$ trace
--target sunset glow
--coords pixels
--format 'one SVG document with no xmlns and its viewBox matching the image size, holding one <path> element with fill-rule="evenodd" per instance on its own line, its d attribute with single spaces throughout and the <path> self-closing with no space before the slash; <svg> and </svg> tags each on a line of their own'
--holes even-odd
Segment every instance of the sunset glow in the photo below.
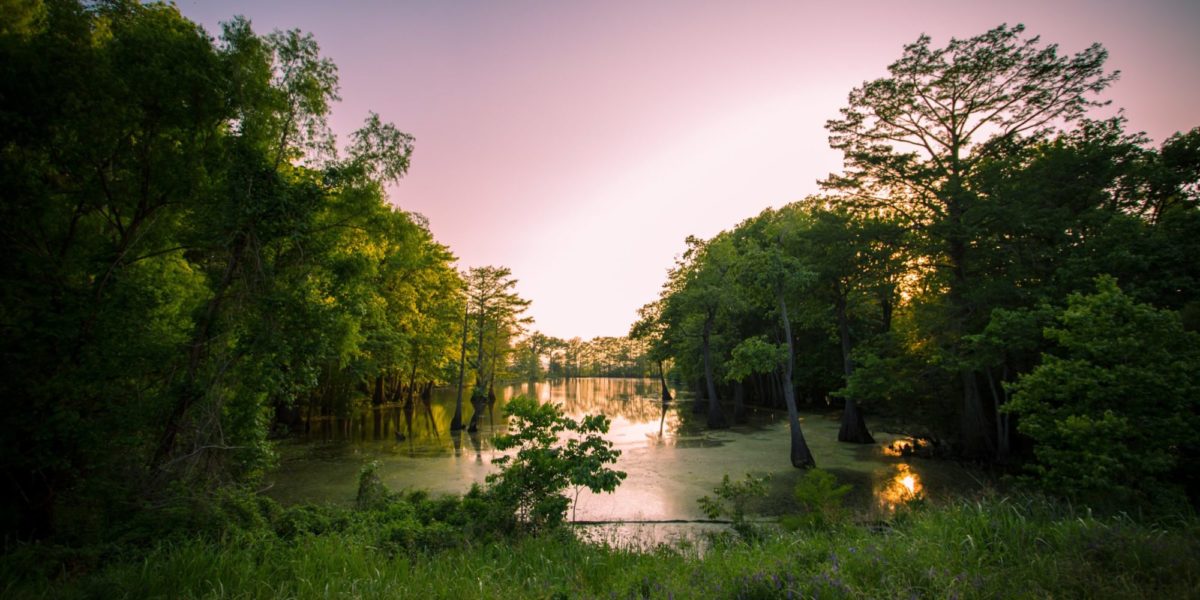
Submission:
<svg viewBox="0 0 1200 600">
<path fill-rule="evenodd" d="M 1098 41 L 1110 51 L 1109 66 L 1123 75 L 1104 96 L 1114 103 L 1099 116 L 1110 116 L 1123 107 L 1132 131 L 1143 130 L 1158 144 L 1173 132 L 1200 124 L 1200 35 L 1200 4 L 1192 2 L 1089 2 L 980 4 L 951 2 L 818 4 L 794 3 L 423 3 L 374 4 L 184 1 L 179 10 L 217 35 L 219 22 L 241 13 L 260 31 L 297 28 L 311 32 L 339 69 L 343 102 L 335 107 L 331 124 L 343 141 L 371 109 L 417 138 L 411 173 L 390 191 L 394 204 L 428 216 L 434 235 L 460 258 L 460 268 L 490 264 L 510 266 L 540 331 L 562 337 L 625 334 L 639 306 L 654 299 L 687 234 L 707 237 L 763 210 L 818 192 L 817 181 L 841 167 L 840 156 L 828 147 L 824 121 L 837 116 L 851 88 L 877 76 L 923 31 L 940 44 L 952 36 L 969 37 L 1002 23 L 1025 23 L 1030 32 L 1072 53 Z"/>
<path fill-rule="evenodd" d="M 1062 2 L 591 0 L 329 2 L 304 0 L 3 0 L 0 12 L 0 481 L 0 573 L 5 597 L 206 597 L 240 589 L 259 597 L 503 598 L 650 597 L 1191 597 L 1200 586 L 1195 468 L 1200 451 L 1200 261 L 1200 0 L 1066 0 Z"/>
</svg>

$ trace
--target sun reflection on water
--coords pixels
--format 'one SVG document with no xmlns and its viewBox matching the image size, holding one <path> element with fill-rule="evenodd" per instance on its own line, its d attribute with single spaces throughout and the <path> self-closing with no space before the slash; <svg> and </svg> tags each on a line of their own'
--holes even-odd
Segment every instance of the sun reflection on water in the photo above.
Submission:
<svg viewBox="0 0 1200 600">
<path fill-rule="evenodd" d="M 888 510 L 893 510 L 900 506 L 923 496 L 924 490 L 920 477 L 907 463 L 901 463 L 894 466 L 894 471 L 889 477 L 882 479 L 875 492 L 876 497 L 881 507 Z"/>
<path fill-rule="evenodd" d="M 897 440 L 888 445 L 883 447 L 882 451 L 885 456 L 894 457 L 901 457 L 912 451 L 913 445 L 911 440 L 901 439 L 902 440 Z"/>
</svg>

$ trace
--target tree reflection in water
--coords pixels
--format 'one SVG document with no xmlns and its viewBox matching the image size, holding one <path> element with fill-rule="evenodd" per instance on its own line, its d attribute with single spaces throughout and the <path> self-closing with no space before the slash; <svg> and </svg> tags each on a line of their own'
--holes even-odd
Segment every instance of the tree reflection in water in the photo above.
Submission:
<svg viewBox="0 0 1200 600">
<path fill-rule="evenodd" d="M 568 380 L 516 383 L 496 389 L 495 399 L 477 408 L 486 411 L 486 420 L 477 418 L 478 440 L 470 440 L 478 458 L 484 450 L 491 449 L 491 437 L 506 430 L 507 422 L 502 410 L 511 398 L 520 395 L 535 397 L 541 402 L 552 402 L 562 407 L 567 416 L 578 418 L 588 414 L 604 414 L 614 422 L 613 434 L 621 437 L 657 433 L 658 437 L 672 433 L 679 424 L 661 402 L 661 385 L 656 380 L 625 378 L 577 378 Z M 307 440 L 323 442 L 394 443 L 412 455 L 449 454 L 459 456 L 462 446 L 461 438 L 446 435 L 453 412 L 455 393 L 453 387 L 425 391 L 411 403 L 398 403 L 373 406 L 365 396 L 350 402 L 348 415 L 311 416 L 307 420 Z"/>
<path fill-rule="evenodd" d="M 497 386 L 495 405 L 478 420 L 478 434 L 448 433 L 456 392 L 450 388 L 431 391 L 429 406 L 415 406 L 410 430 L 403 405 L 386 405 L 376 410 L 366 401 L 354 413 L 343 419 L 313 419 L 308 440 L 294 440 L 281 444 L 281 467 L 272 475 L 272 496 L 281 500 L 334 501 L 355 496 L 358 469 L 364 460 L 381 460 L 381 477 L 395 489 L 425 489 L 435 493 L 462 493 L 494 471 L 492 438 L 508 429 L 504 410 L 511 398 L 523 394 L 560 405 L 570 417 L 603 413 L 613 421 L 607 438 L 623 451 L 618 467 L 630 474 L 613 496 L 580 499 L 580 518 L 595 520 L 630 519 L 701 519 L 695 500 L 719 484 L 724 475 L 751 472 L 776 474 L 781 481 L 798 473 L 787 460 L 787 428 L 778 411 L 754 410 L 749 424 L 715 432 L 706 430 L 703 419 L 673 402 L 664 406 L 658 380 L 588 378 Z M 838 419 L 811 412 L 803 420 L 815 455 L 823 469 L 835 471 L 862 492 L 854 496 L 864 507 L 888 511 L 931 493 L 941 495 L 969 487 L 979 480 L 955 464 L 908 456 L 902 452 L 910 438 L 877 431 L 878 446 L 872 448 L 837 443 Z M 375 413 L 379 414 L 379 434 L 375 434 Z M 396 432 L 406 437 L 398 442 Z"/>
</svg>

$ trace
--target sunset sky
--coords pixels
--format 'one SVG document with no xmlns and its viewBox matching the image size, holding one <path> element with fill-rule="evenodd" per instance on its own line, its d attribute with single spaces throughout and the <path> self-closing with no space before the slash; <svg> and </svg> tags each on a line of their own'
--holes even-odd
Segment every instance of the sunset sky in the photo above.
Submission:
<svg viewBox="0 0 1200 600">
<path fill-rule="evenodd" d="M 392 203 L 427 216 L 437 239 L 454 250 L 461 268 L 491 264 L 511 267 L 539 331 L 559 337 L 625 335 L 638 307 L 654 299 L 687 234 L 707 237 L 763 210 L 818 192 L 817 180 L 841 168 L 840 155 L 828 148 L 824 121 L 837 115 L 852 87 L 882 75 L 907 44 L 925 32 L 941 47 L 951 37 L 970 37 L 1003 23 L 1019 24 L 1071 54 L 1099 41 L 1110 51 L 1109 67 L 1123 74 L 1104 96 L 1114 104 L 1095 116 L 1109 116 L 1124 107 L 1131 131 L 1144 130 L 1156 145 L 1173 133 L 1200 125 L 1200 3 L 1195 0 L 1101 1 L 925 2 L 374 2 L 178 0 L 180 10 L 216 36 L 219 22 L 239 13 L 250 19 L 258 33 L 295 28 L 310 32 L 339 67 L 342 101 L 335 108 L 330 123 L 343 141 L 371 110 L 417 138 L 410 174 L 390 190 Z"/>
</svg>

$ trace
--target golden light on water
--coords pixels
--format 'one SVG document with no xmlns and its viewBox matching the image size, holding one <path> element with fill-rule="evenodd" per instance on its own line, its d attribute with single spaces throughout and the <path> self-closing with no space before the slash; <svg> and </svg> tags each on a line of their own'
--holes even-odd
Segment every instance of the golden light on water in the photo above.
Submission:
<svg viewBox="0 0 1200 600">
<path fill-rule="evenodd" d="M 896 464 L 892 474 L 881 481 L 876 490 L 876 496 L 881 507 L 892 511 L 899 506 L 921 497 L 924 489 L 919 475 L 906 463 Z"/>
<path fill-rule="evenodd" d="M 896 440 L 882 449 L 885 456 L 898 457 L 903 456 L 912 450 L 913 446 L 911 440 Z"/>
</svg>

